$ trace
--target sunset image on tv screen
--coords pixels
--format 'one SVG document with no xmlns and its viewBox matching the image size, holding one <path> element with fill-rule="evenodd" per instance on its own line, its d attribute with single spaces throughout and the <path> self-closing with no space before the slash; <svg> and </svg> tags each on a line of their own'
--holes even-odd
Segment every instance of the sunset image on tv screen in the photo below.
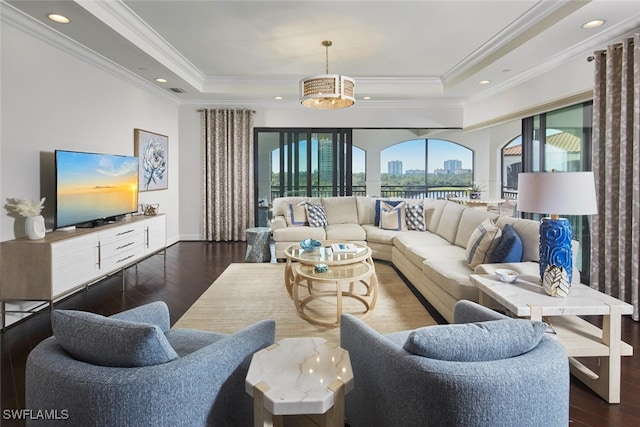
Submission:
<svg viewBox="0 0 640 427">
<path fill-rule="evenodd" d="M 138 189 L 138 158 L 131 156 L 123 156 L 63 151 L 56 151 L 57 200 L 57 218 L 56 223 L 58 227 L 81 223 L 137 211 Z"/>
</svg>

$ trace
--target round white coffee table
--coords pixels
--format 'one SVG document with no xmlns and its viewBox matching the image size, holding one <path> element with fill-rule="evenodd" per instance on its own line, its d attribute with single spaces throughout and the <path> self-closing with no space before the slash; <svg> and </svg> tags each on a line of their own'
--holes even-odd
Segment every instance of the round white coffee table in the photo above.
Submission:
<svg viewBox="0 0 640 427">
<path fill-rule="evenodd" d="M 359 301 L 364 309 L 362 312 L 350 312 L 362 318 L 369 316 L 376 305 L 378 290 L 378 282 L 371 253 L 371 249 L 364 245 L 354 243 L 355 252 L 345 253 L 334 252 L 331 248 L 331 243 L 338 243 L 334 241 L 324 241 L 319 249 L 311 250 L 302 250 L 299 244 L 288 247 L 285 251 L 287 262 L 285 269 L 285 284 L 288 292 L 293 300 L 299 316 L 309 322 L 317 325 L 334 327 L 340 325 L 340 317 L 343 311 L 343 297 Z M 327 310 L 316 310 L 320 305 L 327 302 L 335 307 L 332 315 L 327 316 Z M 318 264 L 324 264 L 328 267 L 326 272 L 316 272 L 314 268 Z"/>
</svg>

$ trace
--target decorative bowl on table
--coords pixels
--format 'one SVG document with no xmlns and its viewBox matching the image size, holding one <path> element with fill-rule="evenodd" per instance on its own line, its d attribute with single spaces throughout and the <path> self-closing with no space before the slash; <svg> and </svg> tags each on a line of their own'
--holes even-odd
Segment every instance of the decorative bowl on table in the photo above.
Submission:
<svg viewBox="0 0 640 427">
<path fill-rule="evenodd" d="M 502 282 L 511 283 L 515 282 L 518 278 L 519 274 L 515 271 L 507 269 L 497 269 L 495 272 L 496 277 Z"/>
<path fill-rule="evenodd" d="M 315 250 L 317 249 L 321 246 L 321 242 L 314 239 L 305 239 L 300 242 L 300 246 L 302 250 L 309 251 Z"/>
</svg>

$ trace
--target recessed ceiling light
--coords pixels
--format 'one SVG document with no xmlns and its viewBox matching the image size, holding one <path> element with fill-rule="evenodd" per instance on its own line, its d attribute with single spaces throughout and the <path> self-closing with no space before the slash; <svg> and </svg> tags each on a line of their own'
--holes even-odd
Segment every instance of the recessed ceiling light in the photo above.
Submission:
<svg viewBox="0 0 640 427">
<path fill-rule="evenodd" d="M 605 22 L 605 20 L 599 19 L 595 20 L 594 20 L 584 23 L 582 26 L 583 29 L 590 29 L 598 27 L 604 24 Z"/>
<path fill-rule="evenodd" d="M 490 83 L 490 80 L 482 80 L 477 83 L 480 85 L 486 85 Z"/>
<path fill-rule="evenodd" d="M 156 78 L 155 81 L 159 83 L 167 83 L 167 80 L 163 78 Z"/>
<path fill-rule="evenodd" d="M 364 100 L 369 100 L 372 98 L 369 96 L 365 96 L 361 98 Z"/>
<path fill-rule="evenodd" d="M 274 100 L 281 100 L 284 98 L 281 96 L 274 96 Z"/>
<path fill-rule="evenodd" d="M 50 20 L 51 20 L 58 23 L 67 24 L 71 22 L 72 21 L 68 18 L 62 15 L 53 13 L 47 14 L 47 16 Z"/>
</svg>

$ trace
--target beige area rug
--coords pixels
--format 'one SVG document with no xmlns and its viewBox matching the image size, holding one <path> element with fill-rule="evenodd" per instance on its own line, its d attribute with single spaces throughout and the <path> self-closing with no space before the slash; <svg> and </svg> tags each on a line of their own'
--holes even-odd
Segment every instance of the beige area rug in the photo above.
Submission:
<svg viewBox="0 0 640 427">
<path fill-rule="evenodd" d="M 284 264 L 261 264 L 238 263 L 230 265 L 190 308 L 176 324 L 173 328 L 190 328 L 225 333 L 233 333 L 262 319 L 272 319 L 276 321 L 276 340 L 289 337 L 318 336 L 339 344 L 339 327 L 327 327 L 310 324 L 298 316 L 293 302 L 286 291 L 284 283 Z M 376 263 L 376 271 L 379 283 L 379 292 L 376 307 L 365 321 L 382 334 L 436 324 L 436 322 L 391 266 L 385 263 Z M 345 312 L 363 312 L 362 305 L 347 303 L 345 298 Z"/>
</svg>

